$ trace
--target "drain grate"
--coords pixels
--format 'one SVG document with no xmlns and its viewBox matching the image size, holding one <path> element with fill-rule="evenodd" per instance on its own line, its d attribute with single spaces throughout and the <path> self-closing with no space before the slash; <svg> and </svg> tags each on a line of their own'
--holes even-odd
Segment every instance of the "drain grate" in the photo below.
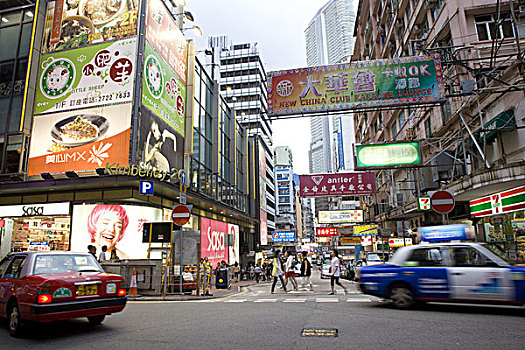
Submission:
<svg viewBox="0 0 525 350">
<path fill-rule="evenodd" d="M 301 333 L 302 338 L 303 337 L 337 337 L 338 335 L 338 329 L 334 329 L 314 328 L 309 328 L 307 329 L 303 329 Z"/>
</svg>

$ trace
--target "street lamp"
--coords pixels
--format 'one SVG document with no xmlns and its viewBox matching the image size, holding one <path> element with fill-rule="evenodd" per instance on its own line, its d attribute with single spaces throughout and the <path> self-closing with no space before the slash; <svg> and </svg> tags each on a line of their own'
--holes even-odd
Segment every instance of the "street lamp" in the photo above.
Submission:
<svg viewBox="0 0 525 350">
<path fill-rule="evenodd" d="M 185 32 L 187 30 L 194 30 L 194 31 L 198 36 L 202 36 L 203 34 L 202 30 L 199 26 L 195 25 L 194 26 L 185 28 L 183 28 L 183 32 Z"/>
</svg>

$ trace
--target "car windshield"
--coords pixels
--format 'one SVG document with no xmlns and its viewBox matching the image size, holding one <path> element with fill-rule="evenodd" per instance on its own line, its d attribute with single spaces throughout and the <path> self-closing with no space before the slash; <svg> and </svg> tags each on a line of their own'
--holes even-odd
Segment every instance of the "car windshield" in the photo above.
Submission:
<svg viewBox="0 0 525 350">
<path fill-rule="evenodd" d="M 35 259 L 33 273 L 36 274 L 61 273 L 76 272 L 86 272 L 90 271 L 95 272 L 102 272 L 102 269 L 93 256 L 80 254 L 76 255 L 54 254 L 37 255 Z"/>
</svg>

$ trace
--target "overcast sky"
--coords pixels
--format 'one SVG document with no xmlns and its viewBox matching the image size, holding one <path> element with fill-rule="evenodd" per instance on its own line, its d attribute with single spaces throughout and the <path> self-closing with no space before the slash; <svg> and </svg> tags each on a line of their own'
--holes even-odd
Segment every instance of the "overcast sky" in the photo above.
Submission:
<svg viewBox="0 0 525 350">
<path fill-rule="evenodd" d="M 295 68 L 306 66 L 306 56 L 304 31 L 310 21 L 327 0 L 186 0 L 187 9 L 193 14 L 195 20 L 194 24 L 200 27 L 204 34 L 200 38 L 186 32 L 188 38 L 193 38 L 196 44 L 197 50 L 206 48 L 208 36 L 228 36 L 233 44 L 257 42 L 260 54 L 267 71 Z M 308 152 L 310 140 L 309 118 L 295 118 L 295 119 L 280 120 L 273 123 L 274 146 L 288 146 L 292 148 L 294 164 L 294 172 L 301 174 L 308 173 Z M 203 53 L 198 57 L 204 61 Z M 186 23 L 186 27 L 192 23 Z"/>
</svg>

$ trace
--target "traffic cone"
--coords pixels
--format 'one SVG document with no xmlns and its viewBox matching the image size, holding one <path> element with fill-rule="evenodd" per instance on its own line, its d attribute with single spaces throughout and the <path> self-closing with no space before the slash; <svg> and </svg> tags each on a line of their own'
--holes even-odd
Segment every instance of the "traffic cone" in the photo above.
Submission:
<svg viewBox="0 0 525 350">
<path fill-rule="evenodd" d="M 138 296 L 137 282 L 136 271 L 134 267 L 131 279 L 130 287 L 128 296 Z"/>
</svg>

